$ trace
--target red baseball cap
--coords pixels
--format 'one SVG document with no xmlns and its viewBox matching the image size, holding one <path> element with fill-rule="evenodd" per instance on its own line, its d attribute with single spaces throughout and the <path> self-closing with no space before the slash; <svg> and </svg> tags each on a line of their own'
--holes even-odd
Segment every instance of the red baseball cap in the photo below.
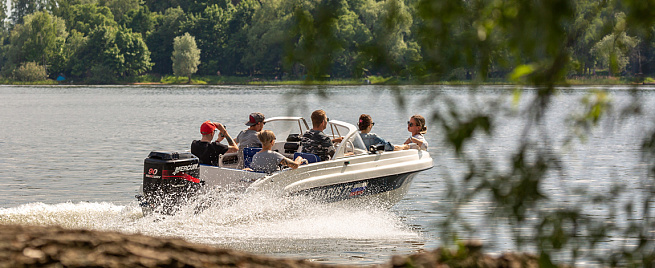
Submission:
<svg viewBox="0 0 655 268">
<path fill-rule="evenodd" d="M 201 125 L 200 130 L 201 134 L 205 135 L 209 134 L 213 134 L 216 129 L 216 125 L 212 122 L 209 120 L 207 120 Z"/>
</svg>

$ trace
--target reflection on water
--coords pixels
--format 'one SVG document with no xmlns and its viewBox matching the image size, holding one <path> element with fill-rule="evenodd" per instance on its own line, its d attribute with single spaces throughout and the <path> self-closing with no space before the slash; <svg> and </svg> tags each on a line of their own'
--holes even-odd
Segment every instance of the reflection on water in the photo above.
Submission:
<svg viewBox="0 0 655 268">
<path fill-rule="evenodd" d="M 243 198 L 220 196 L 222 201 L 197 214 L 192 209 L 171 217 L 143 217 L 134 198 L 141 183 L 144 160 L 152 150 L 188 150 L 191 140 L 200 138 L 199 125 L 207 119 L 225 124 L 233 137 L 244 128 L 249 113 L 259 111 L 268 117 L 289 115 L 308 117 L 314 109 L 324 109 L 330 118 L 355 123 L 361 113 L 371 114 L 375 123 L 373 131 L 393 143 L 400 143 L 408 138 L 405 121 L 414 114 L 430 115 L 432 110 L 440 108 L 439 99 L 446 97 L 453 99 L 463 110 L 493 101 L 512 108 L 511 87 L 482 87 L 473 92 L 460 87 L 428 86 L 404 86 L 401 91 L 406 100 L 404 110 L 396 106 L 394 87 L 373 86 L 323 87 L 280 86 L 265 87 L 229 86 L 56 87 L 0 87 L 0 223 L 61 225 L 72 228 L 85 228 L 181 237 L 194 242 L 231 247 L 257 253 L 303 258 L 330 263 L 366 264 L 388 262 L 391 255 L 412 253 L 422 249 L 435 249 L 440 243 L 442 229 L 437 224 L 444 219 L 452 201 L 445 195 L 449 182 L 459 184 L 467 169 L 443 142 L 437 127 L 428 124 L 428 139 L 435 167 L 416 176 L 405 199 L 391 209 L 334 207 L 297 199 Z M 639 157 L 641 136 L 653 127 L 653 107 L 645 105 L 644 116 L 625 121 L 618 127 L 611 128 L 603 121 L 584 143 L 574 139 L 572 146 L 561 146 L 562 169 L 543 182 L 542 188 L 552 199 L 543 205 L 555 207 L 586 201 L 576 189 L 583 189 L 593 193 L 604 193 L 615 183 L 624 184 L 629 190 L 642 188 L 645 171 Z M 477 137 L 463 149 L 468 154 L 492 159 L 505 166 L 525 123 L 511 115 L 499 115 L 493 137 Z M 474 230 L 469 238 L 482 239 L 489 247 L 486 251 L 499 252 L 515 248 L 511 233 L 506 229 L 489 229 L 487 216 L 493 210 L 485 200 L 477 200 L 461 208 L 462 218 Z M 566 122 L 588 88 L 562 90 L 555 98 L 544 123 L 549 132 L 547 138 L 559 145 L 571 132 Z M 614 107 L 618 110 L 631 101 L 627 88 L 609 88 Z M 584 214 L 607 218 L 606 211 L 584 203 Z M 642 88 L 638 95 L 643 103 L 654 103 L 653 88 Z M 526 91 L 517 106 L 527 105 L 532 92 Z M 619 226 L 633 219 L 620 214 L 615 220 Z M 318 89 L 327 93 L 327 100 L 316 96 Z M 617 202 L 639 197 L 623 195 Z M 425 100 L 431 100 L 437 104 L 425 105 Z"/>
</svg>

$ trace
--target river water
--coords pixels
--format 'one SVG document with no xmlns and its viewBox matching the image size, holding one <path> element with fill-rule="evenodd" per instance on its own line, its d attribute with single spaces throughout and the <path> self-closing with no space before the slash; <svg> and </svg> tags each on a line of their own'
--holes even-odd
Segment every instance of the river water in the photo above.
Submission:
<svg viewBox="0 0 655 268">
<path fill-rule="evenodd" d="M 429 126 L 427 137 L 435 166 L 415 177 L 407 196 L 391 209 L 368 207 L 342 207 L 316 203 L 298 198 L 281 200 L 267 196 L 249 196 L 247 200 L 226 194 L 223 201 L 199 214 L 184 211 L 178 215 L 161 219 L 143 217 L 134 197 L 142 180 L 143 161 L 151 150 L 187 151 L 191 141 L 199 138 L 198 127 L 205 119 L 224 123 L 233 137 L 243 128 L 250 112 L 262 112 L 268 117 L 290 115 L 308 117 L 314 109 L 324 109 L 330 118 L 355 123 L 362 112 L 372 115 L 375 125 L 372 131 L 394 143 L 400 143 L 407 138 L 406 122 L 412 114 L 428 115 L 439 106 L 439 98 L 451 98 L 464 110 L 493 100 L 510 107 L 515 102 L 511 87 L 495 86 L 468 90 L 464 87 L 424 86 L 342 86 L 336 87 L 264 86 L 2 86 L 0 93 L 0 224 L 39 224 L 177 237 L 191 241 L 279 257 L 301 258 L 325 263 L 348 264 L 374 264 L 388 262 L 392 255 L 409 254 L 439 247 L 442 229 L 437 224 L 447 216 L 439 206 L 451 202 L 446 195 L 446 178 L 461 180 L 465 170 L 435 128 Z M 577 196 L 561 189 L 575 186 L 601 192 L 618 180 L 638 188 L 645 170 L 639 159 L 640 140 L 653 126 L 653 112 L 647 104 L 655 102 L 654 88 L 642 87 L 637 92 L 645 105 L 644 116 L 623 122 L 619 127 L 605 127 L 603 122 L 586 140 L 565 148 L 563 174 L 571 179 L 565 187 L 558 178 L 542 186 L 558 201 L 572 202 Z M 570 131 L 566 121 L 591 88 L 579 87 L 562 90 L 556 95 L 547 118 L 549 137 L 556 142 L 563 140 Z M 502 160 L 512 150 L 521 134 L 522 123 L 510 117 L 499 120 L 493 139 L 479 139 L 464 149 L 472 153 L 483 151 Z M 485 222 L 488 211 L 483 201 L 463 208 L 466 220 L 479 228 L 471 237 L 489 244 L 488 252 L 496 253 L 514 249 L 510 234 L 487 231 Z M 629 88 L 605 87 L 617 110 L 631 101 Z M 516 105 L 525 105 L 533 93 L 526 91 Z M 398 96 L 403 98 L 403 106 L 399 105 Z"/>
</svg>

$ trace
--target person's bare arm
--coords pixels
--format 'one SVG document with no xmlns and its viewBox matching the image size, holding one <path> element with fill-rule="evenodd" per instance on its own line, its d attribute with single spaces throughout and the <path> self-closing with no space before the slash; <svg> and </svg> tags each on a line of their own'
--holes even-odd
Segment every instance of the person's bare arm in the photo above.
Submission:
<svg viewBox="0 0 655 268">
<path fill-rule="evenodd" d="M 301 157 L 299 156 L 294 160 L 292 161 L 291 159 L 287 158 L 286 157 L 282 159 L 281 164 L 282 164 L 291 168 L 294 169 L 298 168 L 302 163 L 303 160 L 305 160 Z"/>
<path fill-rule="evenodd" d="M 238 146 L 228 146 L 228 151 L 227 149 L 226 153 L 234 153 L 238 151 Z"/>
<path fill-rule="evenodd" d="M 231 153 L 236 152 L 238 151 L 238 147 L 225 128 L 222 124 L 216 124 L 217 127 L 220 133 L 220 135 L 219 136 L 223 137 L 227 140 L 229 147 L 228 145 L 228 149 L 227 153 Z"/>
<path fill-rule="evenodd" d="M 239 148 L 238 147 L 238 146 L 227 132 L 226 131 L 225 138 L 228 142 L 228 144 L 229 144 L 227 153 L 230 153 L 237 152 Z"/>
<path fill-rule="evenodd" d="M 405 150 L 409 149 L 409 145 L 408 144 L 404 144 L 402 145 L 394 145 L 394 151 Z"/>
<path fill-rule="evenodd" d="M 410 138 L 412 142 L 416 144 L 420 147 L 422 146 L 423 142 L 422 140 L 412 137 Z"/>
</svg>

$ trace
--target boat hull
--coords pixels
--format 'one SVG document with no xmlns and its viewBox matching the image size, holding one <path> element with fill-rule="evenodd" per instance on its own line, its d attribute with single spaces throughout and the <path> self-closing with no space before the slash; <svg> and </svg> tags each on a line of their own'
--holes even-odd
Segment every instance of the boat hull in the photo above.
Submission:
<svg viewBox="0 0 655 268">
<path fill-rule="evenodd" d="M 408 191 L 412 181 L 419 171 L 362 180 L 323 186 L 307 189 L 291 193 L 291 195 L 301 195 L 306 196 L 326 202 L 335 202 L 378 205 L 386 207 L 390 207 L 400 201 Z"/>
<path fill-rule="evenodd" d="M 304 166 L 294 170 L 289 170 L 259 179 L 247 188 L 247 191 L 267 191 L 278 192 L 290 195 L 305 195 L 324 202 L 344 202 L 359 201 L 367 203 L 376 203 L 389 207 L 400 201 L 407 192 L 415 176 L 420 172 L 433 167 L 432 159 L 427 151 L 409 150 L 403 151 L 348 157 L 342 159 L 316 163 Z"/>
</svg>

